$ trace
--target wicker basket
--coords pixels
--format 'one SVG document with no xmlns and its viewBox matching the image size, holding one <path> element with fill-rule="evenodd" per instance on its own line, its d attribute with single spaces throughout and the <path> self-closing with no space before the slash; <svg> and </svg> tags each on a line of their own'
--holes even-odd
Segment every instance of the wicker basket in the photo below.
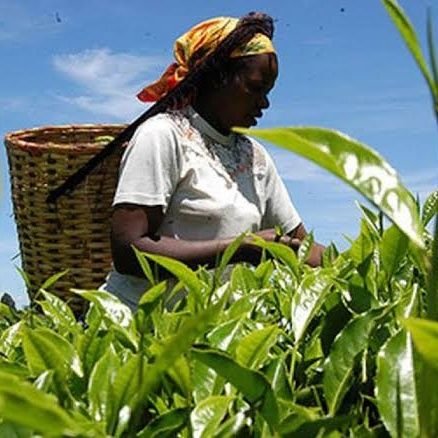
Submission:
<svg viewBox="0 0 438 438">
<path fill-rule="evenodd" d="M 30 283 L 28 293 L 31 300 L 42 283 L 49 277 L 68 268 L 68 273 L 57 281 L 50 291 L 69 302 L 74 311 L 79 312 L 83 307 L 83 302 L 78 296 L 69 292 L 70 288 L 95 289 L 102 283 L 111 266 L 111 257 L 109 237 L 109 220 L 122 149 L 105 160 L 69 195 L 61 196 L 55 204 L 47 204 L 46 199 L 50 191 L 59 186 L 69 176 L 81 167 L 106 144 L 98 137 L 115 136 L 122 131 L 125 125 L 70 125 L 43 127 L 9 133 L 5 138 L 10 171 L 11 186 L 14 214 L 17 227 L 23 269 L 29 277 Z"/>
</svg>

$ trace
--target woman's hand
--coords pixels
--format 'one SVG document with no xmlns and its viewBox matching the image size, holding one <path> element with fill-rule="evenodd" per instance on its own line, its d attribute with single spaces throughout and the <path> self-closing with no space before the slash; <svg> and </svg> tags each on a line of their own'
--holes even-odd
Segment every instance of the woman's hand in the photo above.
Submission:
<svg viewBox="0 0 438 438">
<path fill-rule="evenodd" d="M 278 242 L 284 244 L 297 252 L 304 239 L 307 235 L 307 231 L 302 223 L 288 234 L 278 235 L 275 229 L 267 229 L 254 233 L 258 236 L 269 242 Z M 314 242 L 310 250 L 308 258 L 306 261 L 308 265 L 313 267 L 320 266 L 322 261 L 322 255 L 326 247 L 318 243 Z"/>
</svg>

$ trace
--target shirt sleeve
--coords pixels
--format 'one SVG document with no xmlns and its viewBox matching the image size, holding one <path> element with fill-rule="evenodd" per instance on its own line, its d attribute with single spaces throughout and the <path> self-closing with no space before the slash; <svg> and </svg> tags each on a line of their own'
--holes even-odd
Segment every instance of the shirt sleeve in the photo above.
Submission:
<svg viewBox="0 0 438 438">
<path fill-rule="evenodd" d="M 296 209 L 282 180 L 279 175 L 272 159 L 265 150 L 266 160 L 265 196 L 266 203 L 265 213 L 262 222 L 263 229 L 272 228 L 276 226 L 280 226 L 284 233 L 288 233 L 297 227 L 301 223 L 301 219 Z"/>
<path fill-rule="evenodd" d="M 149 119 L 138 128 L 128 145 L 123 155 L 120 166 L 119 177 L 115 195 L 112 206 L 122 203 L 130 203 L 147 206 L 161 205 L 165 213 L 172 194 L 178 184 L 180 172 L 180 157 L 176 129 L 172 126 L 170 121 L 162 117 L 158 117 L 153 119 Z"/>
</svg>

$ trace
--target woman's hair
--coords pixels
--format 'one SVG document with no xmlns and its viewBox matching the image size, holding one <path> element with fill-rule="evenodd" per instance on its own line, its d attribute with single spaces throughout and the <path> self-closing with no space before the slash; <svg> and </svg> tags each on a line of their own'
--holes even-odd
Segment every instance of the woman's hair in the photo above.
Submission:
<svg viewBox="0 0 438 438">
<path fill-rule="evenodd" d="M 218 45 L 214 52 L 209 55 L 202 61 L 194 66 L 180 83 L 166 95 L 152 106 L 132 123 L 114 139 L 62 184 L 51 192 L 47 198 L 47 203 L 52 203 L 65 193 L 70 193 L 96 166 L 130 139 L 139 125 L 152 116 L 172 108 L 179 108 L 191 103 L 196 96 L 197 90 L 211 77 L 216 81 L 221 80 L 221 71 L 231 75 L 237 70 L 232 70 L 242 66 L 244 61 L 231 60 L 230 55 L 237 48 L 245 44 L 252 39 L 255 34 L 262 33 L 272 40 L 274 28 L 273 19 L 265 13 L 252 12 L 240 19 L 235 29 L 222 41 Z M 201 52 L 195 52 L 192 56 L 193 60 L 202 56 Z"/>
</svg>

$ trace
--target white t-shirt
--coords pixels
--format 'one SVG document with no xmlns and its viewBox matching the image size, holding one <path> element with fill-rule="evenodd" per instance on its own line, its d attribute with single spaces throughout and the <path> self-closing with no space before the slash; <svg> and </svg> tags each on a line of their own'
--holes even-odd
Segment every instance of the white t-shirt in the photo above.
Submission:
<svg viewBox="0 0 438 438">
<path fill-rule="evenodd" d="M 162 205 L 164 218 L 157 234 L 187 240 L 206 240 L 236 237 L 246 231 L 256 231 L 280 225 L 285 233 L 299 226 L 301 220 L 270 157 L 262 145 L 250 138 L 234 133 L 224 136 L 207 123 L 191 106 L 182 110 L 166 112 L 150 118 L 139 127 L 128 145 L 121 162 L 119 180 L 113 204 L 128 203 L 149 206 Z M 139 286 L 139 278 L 132 282 Z M 143 293 L 148 285 L 144 282 Z M 116 275 L 120 274 L 112 272 L 109 277 Z M 124 282 L 131 276 L 124 276 Z"/>
</svg>

